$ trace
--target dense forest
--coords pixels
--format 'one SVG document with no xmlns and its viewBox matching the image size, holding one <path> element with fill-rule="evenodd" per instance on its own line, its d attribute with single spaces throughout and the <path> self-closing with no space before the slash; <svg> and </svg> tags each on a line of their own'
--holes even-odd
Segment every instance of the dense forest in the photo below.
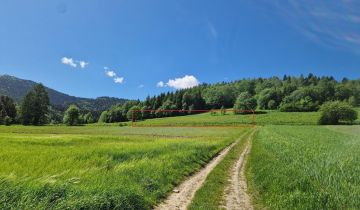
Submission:
<svg viewBox="0 0 360 210">
<path fill-rule="evenodd" d="M 144 101 L 130 101 L 122 105 L 117 105 L 112 107 L 108 110 L 103 112 L 99 120 L 101 122 L 118 122 L 130 120 L 132 110 L 137 110 L 134 118 L 141 119 L 189 114 L 193 110 L 205 110 L 231 108 L 243 110 L 250 110 L 254 109 L 267 110 L 279 110 L 285 112 L 300 112 L 317 111 L 324 102 L 329 101 L 344 101 L 348 103 L 352 106 L 358 106 L 360 103 L 360 80 L 351 80 L 344 78 L 340 81 L 336 81 L 333 77 L 329 76 L 319 77 L 311 74 L 305 77 L 301 75 L 298 77 L 284 75 L 282 79 L 277 77 L 266 78 L 246 79 L 230 82 L 224 82 L 216 84 L 203 84 L 193 88 L 178 90 L 174 92 L 163 93 L 152 97 L 148 96 Z M 160 110 L 184 110 L 181 112 L 163 112 Z M 151 112 L 140 111 L 142 110 L 156 110 Z"/>
<path fill-rule="evenodd" d="M 148 96 L 144 101 L 136 100 L 132 100 L 112 106 L 107 110 L 100 113 L 82 109 L 75 104 L 69 106 L 67 110 L 61 110 L 50 104 L 48 93 L 45 87 L 40 84 L 34 86 L 18 104 L 8 96 L 2 96 L 0 102 L 0 124 L 6 124 L 17 123 L 38 125 L 50 123 L 65 123 L 69 125 L 73 125 L 87 123 L 100 122 L 107 123 L 128 121 L 132 119 L 134 110 L 134 117 L 137 119 L 143 119 L 192 114 L 196 113 L 192 110 L 207 110 L 233 108 L 239 110 L 277 110 L 285 112 L 300 112 L 317 111 L 321 105 L 328 101 L 338 101 L 345 102 L 354 107 L 360 105 L 360 79 L 352 80 L 344 78 L 339 82 L 330 76 L 319 77 L 311 74 L 305 77 L 301 75 L 297 77 L 284 75 L 283 78 L 274 77 L 268 78 L 244 79 L 231 82 L 225 82 L 214 84 L 202 84 L 196 87 L 164 93 L 152 97 Z M 178 110 L 180 111 L 165 112 L 161 110 Z M 154 110 L 152 112 L 144 110 Z"/>
</svg>

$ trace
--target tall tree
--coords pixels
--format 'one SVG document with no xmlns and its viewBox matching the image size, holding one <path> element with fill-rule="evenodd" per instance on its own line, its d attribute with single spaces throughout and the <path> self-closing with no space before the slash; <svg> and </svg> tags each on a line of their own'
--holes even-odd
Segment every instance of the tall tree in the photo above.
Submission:
<svg viewBox="0 0 360 210">
<path fill-rule="evenodd" d="M 7 96 L 2 96 L 1 95 L 0 100 L 2 103 L 7 116 L 8 116 L 13 120 L 15 120 L 17 112 L 16 107 L 16 106 L 13 99 Z"/>
<path fill-rule="evenodd" d="M 70 105 L 68 109 L 66 111 L 64 116 L 64 120 L 63 120 L 65 124 L 71 126 L 78 125 L 80 120 L 79 118 L 80 116 L 80 112 L 79 108 L 75 105 Z"/>
<path fill-rule="evenodd" d="M 38 84 L 33 87 L 33 90 L 29 91 L 26 96 L 25 96 L 21 105 L 22 122 L 25 126 L 30 124 L 35 125 L 41 125 L 46 123 L 47 121 L 47 115 L 49 111 L 49 104 L 50 106 L 48 94 L 45 88 L 42 84 Z"/>
<path fill-rule="evenodd" d="M 34 125 L 38 125 L 45 124 L 47 121 L 47 115 L 49 111 L 50 100 L 49 99 L 48 93 L 45 88 L 42 84 L 39 84 L 34 86 L 35 100 L 35 105 L 34 109 L 35 113 L 34 118 Z"/>
</svg>

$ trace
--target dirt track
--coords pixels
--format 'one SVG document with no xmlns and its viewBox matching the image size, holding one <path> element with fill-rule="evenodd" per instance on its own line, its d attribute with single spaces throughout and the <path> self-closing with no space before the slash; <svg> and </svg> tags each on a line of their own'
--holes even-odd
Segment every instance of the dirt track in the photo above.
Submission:
<svg viewBox="0 0 360 210">
<path fill-rule="evenodd" d="M 247 155 L 249 154 L 251 148 L 251 144 L 248 142 L 244 150 L 237 161 L 233 168 L 231 172 L 230 184 L 227 188 L 225 192 L 225 208 L 229 210 L 238 210 L 242 209 L 247 210 L 252 210 L 253 208 L 250 197 L 248 194 L 248 192 L 245 174 L 245 168 Z"/>
<path fill-rule="evenodd" d="M 208 175 L 215 167 L 227 154 L 238 142 L 240 140 L 237 140 L 229 146 L 224 149 L 214 158 L 201 170 L 190 177 L 177 187 L 169 197 L 164 201 L 154 208 L 156 210 L 185 210 L 191 202 L 196 192 L 202 185 Z M 246 131 L 239 139 L 242 139 L 247 133 Z"/>
</svg>

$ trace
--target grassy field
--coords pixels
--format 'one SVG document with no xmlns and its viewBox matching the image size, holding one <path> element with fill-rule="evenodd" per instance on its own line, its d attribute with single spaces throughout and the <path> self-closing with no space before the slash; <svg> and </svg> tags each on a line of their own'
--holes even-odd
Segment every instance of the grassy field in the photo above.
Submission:
<svg viewBox="0 0 360 210">
<path fill-rule="evenodd" d="M 164 128 L 138 128 L 107 126 L 94 126 L 72 127 L 55 126 L 33 127 L 14 126 L 8 127 L 0 126 L 0 209 L 71 209 L 90 208 L 97 209 L 101 208 L 136 209 L 148 209 L 164 197 L 178 183 L 205 164 L 214 155 L 241 135 L 247 129 L 211 129 L 189 128 L 184 129 Z"/>
<path fill-rule="evenodd" d="M 173 117 L 149 119 L 143 121 L 139 121 L 134 125 L 141 126 L 149 126 L 147 125 L 156 126 L 229 126 L 233 125 L 234 126 L 247 124 L 248 125 L 252 125 L 252 114 L 240 115 L 234 115 L 232 112 L 228 111 L 225 116 L 218 113 L 214 116 L 209 113 L 205 113 L 192 115 Z M 316 125 L 320 116 L 320 112 L 294 112 L 266 111 L 258 111 L 254 117 L 254 124 L 257 125 Z M 358 120 L 354 123 L 360 124 L 360 120 Z M 357 108 L 358 113 L 360 113 L 360 108 Z"/>
<path fill-rule="evenodd" d="M 258 193 L 256 202 L 262 204 L 271 209 L 360 209 L 360 132 L 359 134 L 360 126 L 328 126 L 324 127 L 316 126 L 266 126 L 260 130 L 253 141 L 253 146 L 249 160 L 247 177 L 252 190 Z"/>
<path fill-rule="evenodd" d="M 251 128 L 235 128 L 145 127 L 131 128 L 129 123 L 99 124 L 72 127 L 62 126 L 0 126 L 0 209 L 100 209 L 150 209 L 168 195 L 174 187 L 204 165 L 221 150 L 247 132 Z M 254 116 L 258 130 L 253 140 L 253 144 L 247 167 L 248 182 L 256 207 L 266 207 L 270 209 L 360 209 L 360 163 L 360 126 L 316 126 L 319 113 L 283 113 L 275 111 L 270 111 Z M 197 193 L 190 207 L 192 209 L 218 209 L 223 191 L 227 184 L 228 171 L 242 150 L 244 141 L 239 143 L 209 175 L 205 183 Z M 203 114 L 138 121 L 138 125 L 169 126 L 240 125 L 251 121 L 251 115 L 235 115 L 231 114 L 211 116 L 209 112 Z"/>
<path fill-rule="evenodd" d="M 245 124 L 252 125 L 252 114 L 240 115 L 235 115 L 231 112 L 229 112 L 224 115 L 220 115 L 219 113 L 214 116 L 209 113 L 205 113 L 185 116 L 150 119 L 136 122 L 136 126 L 145 126 L 149 125 L 154 126 L 218 126 L 240 125 Z M 255 119 L 254 121 L 256 125 L 278 124 L 280 125 L 284 124 L 297 125 L 316 125 L 319 117 L 319 112 L 306 112 L 308 113 L 301 112 L 287 113 L 275 111 L 266 111 L 259 113 L 255 114 Z"/>
</svg>

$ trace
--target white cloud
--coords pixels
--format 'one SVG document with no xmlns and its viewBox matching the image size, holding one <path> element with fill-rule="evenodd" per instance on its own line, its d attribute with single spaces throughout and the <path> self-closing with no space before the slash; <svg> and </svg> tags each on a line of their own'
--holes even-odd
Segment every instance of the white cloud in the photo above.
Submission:
<svg viewBox="0 0 360 210">
<path fill-rule="evenodd" d="M 156 86 L 159 87 L 164 87 L 165 85 L 163 81 L 159 81 Z"/>
<path fill-rule="evenodd" d="M 111 71 L 108 67 L 104 67 L 105 72 L 106 76 L 111 77 L 109 78 L 113 78 L 113 81 L 118 84 L 122 84 L 124 81 L 124 77 L 117 76 L 116 72 L 112 70 Z"/>
<path fill-rule="evenodd" d="M 80 67 L 84 69 L 89 63 L 84 61 L 79 61 L 79 63 Z"/>
<path fill-rule="evenodd" d="M 124 81 L 124 77 L 115 77 L 114 80 L 115 83 L 122 84 Z"/>
<path fill-rule="evenodd" d="M 194 87 L 199 85 L 199 81 L 192 75 L 185 75 L 184 77 L 180 78 L 170 79 L 166 84 L 166 86 L 172 87 L 176 89 L 182 89 Z"/>
<path fill-rule="evenodd" d="M 137 87 L 139 88 L 143 88 L 146 87 L 142 84 L 141 84 Z"/>
<path fill-rule="evenodd" d="M 106 73 L 105 74 L 109 77 L 115 77 L 116 75 L 117 74 L 113 71 L 109 70 L 104 72 Z"/>
<path fill-rule="evenodd" d="M 77 68 L 77 65 L 72 58 L 63 57 L 61 60 L 62 63 L 66 65 L 68 65 L 75 68 L 76 66 Z"/>
</svg>

